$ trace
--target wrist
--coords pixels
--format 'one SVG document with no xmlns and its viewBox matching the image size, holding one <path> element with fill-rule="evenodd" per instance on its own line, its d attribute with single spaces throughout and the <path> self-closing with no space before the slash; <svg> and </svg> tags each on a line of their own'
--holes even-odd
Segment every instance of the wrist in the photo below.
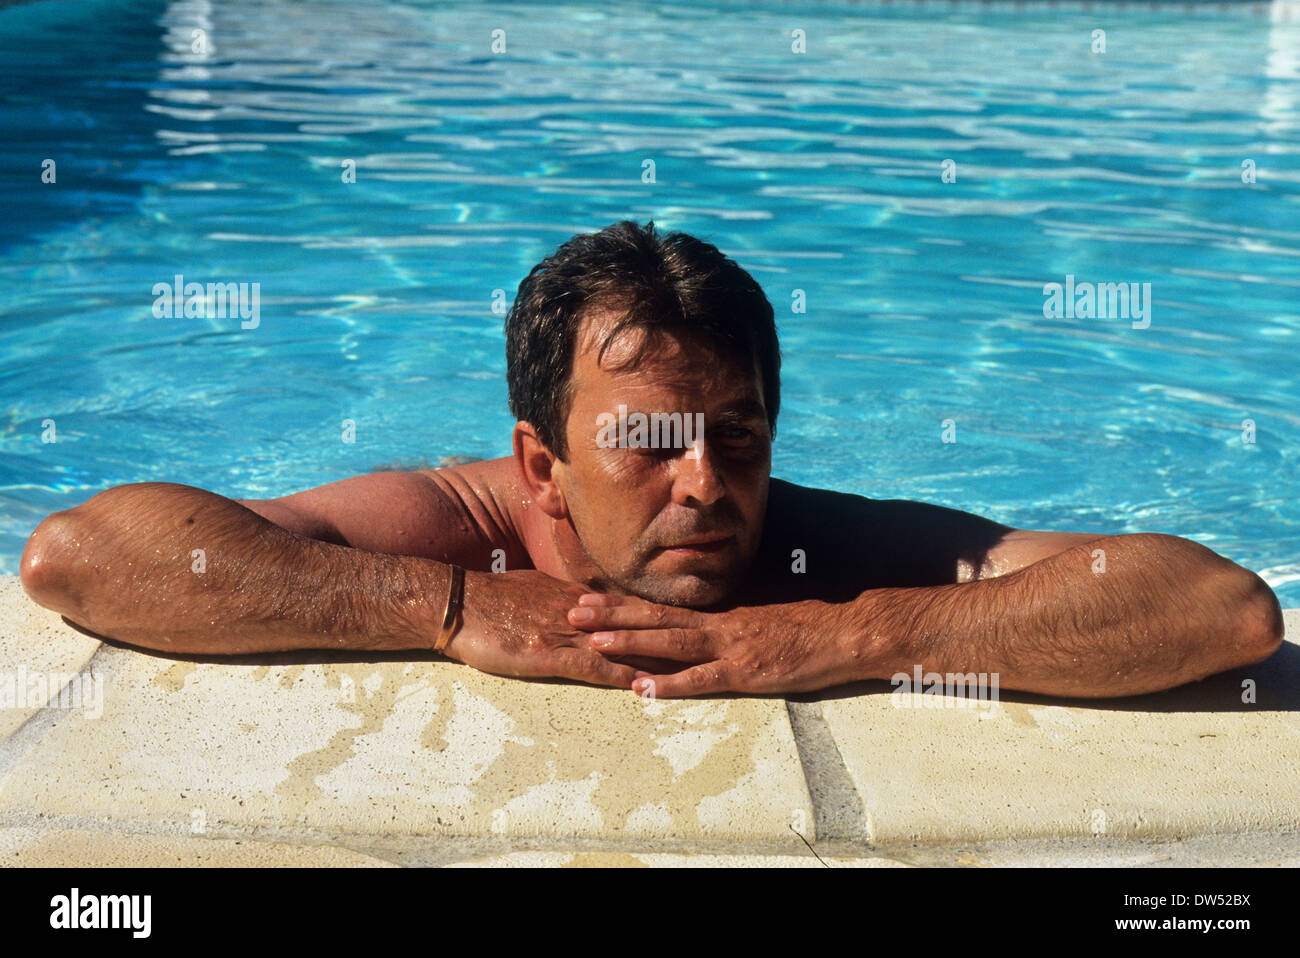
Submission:
<svg viewBox="0 0 1300 958">
<path fill-rule="evenodd" d="M 801 600 L 781 607 L 781 614 L 786 623 L 794 626 L 806 645 L 817 650 L 816 655 L 822 664 L 821 668 L 832 677 L 834 685 L 876 677 L 872 643 L 865 640 L 863 628 L 852 602 L 829 602 L 821 600 Z"/>
<path fill-rule="evenodd" d="M 491 580 L 498 578 L 499 574 L 478 572 L 465 569 L 460 587 L 459 610 L 447 641 L 439 654 L 448 659 L 463 663 L 467 661 L 465 655 L 480 645 L 479 641 L 485 634 L 484 608 L 492 608 Z M 444 572 L 437 587 L 431 592 L 427 610 L 427 626 L 424 647 L 435 652 L 439 632 L 443 624 L 451 578 L 452 565 L 444 564 Z"/>
<path fill-rule="evenodd" d="M 443 612 L 433 650 L 444 654 L 449 641 L 460 628 L 463 622 L 462 611 L 465 581 L 465 569 L 458 565 L 452 563 L 449 567 L 447 594 L 443 607 Z"/>
<path fill-rule="evenodd" d="M 388 627 L 381 627 L 379 631 L 392 637 L 393 641 L 389 648 L 434 652 L 444 618 L 449 591 L 452 581 L 452 564 L 404 557 L 401 561 L 405 567 L 404 587 L 392 592 L 391 616 Z M 457 622 L 457 632 L 463 617 L 463 610 Z M 441 654 L 448 653 L 445 646 Z"/>
<path fill-rule="evenodd" d="M 853 680 L 886 680 L 901 671 L 911 672 L 910 657 L 905 646 L 879 593 L 887 590 L 869 590 L 854 600 L 843 604 L 838 624 L 845 656 L 850 665 Z"/>
</svg>

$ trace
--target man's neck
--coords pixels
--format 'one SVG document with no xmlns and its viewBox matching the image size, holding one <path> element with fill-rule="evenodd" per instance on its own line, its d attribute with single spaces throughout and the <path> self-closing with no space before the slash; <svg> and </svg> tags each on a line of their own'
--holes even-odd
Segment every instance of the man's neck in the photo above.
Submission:
<svg viewBox="0 0 1300 958">
<path fill-rule="evenodd" d="M 517 480 L 517 493 L 506 498 L 506 504 L 511 514 L 511 522 L 531 560 L 534 568 L 553 577 L 586 585 L 594 591 L 621 591 L 605 579 L 599 568 L 591 560 L 569 520 L 557 520 L 545 513 L 530 497 L 520 475 Z"/>
</svg>

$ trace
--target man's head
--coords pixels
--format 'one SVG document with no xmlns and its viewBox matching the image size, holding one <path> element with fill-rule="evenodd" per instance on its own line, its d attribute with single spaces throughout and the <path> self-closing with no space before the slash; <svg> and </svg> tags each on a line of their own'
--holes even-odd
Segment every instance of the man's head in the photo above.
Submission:
<svg viewBox="0 0 1300 958">
<path fill-rule="evenodd" d="M 506 322 L 510 407 L 516 417 L 515 452 L 539 506 L 553 518 L 570 524 L 588 559 L 614 587 L 664 603 L 701 606 L 721 601 L 737 585 L 757 550 L 766 504 L 772 439 L 779 405 L 780 356 L 771 305 L 752 277 L 713 246 L 682 233 L 660 234 L 626 220 L 593 234 L 575 236 L 535 267 L 521 285 Z M 637 415 L 665 417 L 649 432 L 650 445 L 637 441 Z M 610 422 L 618 417 L 629 427 L 612 445 Z M 667 418 L 674 413 L 681 428 L 668 429 Z M 701 421 L 703 436 L 687 431 Z"/>
</svg>

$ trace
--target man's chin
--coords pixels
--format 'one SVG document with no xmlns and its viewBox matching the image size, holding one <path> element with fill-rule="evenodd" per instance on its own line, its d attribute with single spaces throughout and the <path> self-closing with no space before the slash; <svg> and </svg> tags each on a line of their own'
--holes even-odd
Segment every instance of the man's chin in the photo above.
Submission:
<svg viewBox="0 0 1300 958">
<path fill-rule="evenodd" d="M 733 594 L 738 584 L 737 576 L 730 574 L 720 574 L 712 575 L 696 573 L 662 577 L 657 577 L 636 583 L 632 591 L 638 596 L 659 604 L 693 608 L 704 608 L 721 602 Z"/>
</svg>

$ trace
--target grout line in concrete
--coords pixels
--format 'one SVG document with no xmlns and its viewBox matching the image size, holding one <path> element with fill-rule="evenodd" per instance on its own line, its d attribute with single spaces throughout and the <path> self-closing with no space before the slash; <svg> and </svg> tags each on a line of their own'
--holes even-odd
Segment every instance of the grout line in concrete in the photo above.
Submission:
<svg viewBox="0 0 1300 958">
<path fill-rule="evenodd" d="M 51 704 L 57 702 L 65 689 L 84 674 L 94 674 L 94 666 L 106 647 L 101 641 L 94 652 L 78 672 L 70 675 L 67 682 L 57 691 L 48 693 L 46 704 L 34 713 L 7 737 L 0 741 L 0 789 L 4 785 L 14 767 L 28 751 L 35 747 L 49 730 L 56 725 L 60 717 L 69 715 L 68 711 Z"/>
<path fill-rule="evenodd" d="M 787 710 L 814 811 L 815 838 L 818 845 L 827 842 L 871 843 L 873 835 L 869 817 L 823 715 L 821 702 L 787 699 Z"/>
</svg>

